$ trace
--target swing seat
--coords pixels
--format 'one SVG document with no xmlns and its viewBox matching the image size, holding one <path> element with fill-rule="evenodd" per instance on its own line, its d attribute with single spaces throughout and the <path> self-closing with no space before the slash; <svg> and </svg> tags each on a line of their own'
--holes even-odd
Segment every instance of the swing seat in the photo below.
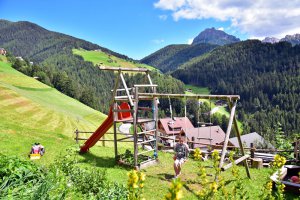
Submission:
<svg viewBox="0 0 300 200">
<path fill-rule="evenodd" d="M 41 158 L 41 156 L 38 152 L 37 154 L 30 154 L 30 160 L 36 160 Z"/>
</svg>

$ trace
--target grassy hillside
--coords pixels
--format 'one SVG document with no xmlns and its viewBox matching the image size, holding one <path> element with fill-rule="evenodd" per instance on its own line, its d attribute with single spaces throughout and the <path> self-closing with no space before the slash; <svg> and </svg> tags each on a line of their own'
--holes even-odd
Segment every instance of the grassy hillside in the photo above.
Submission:
<svg viewBox="0 0 300 200">
<path fill-rule="evenodd" d="M 3 56 L 0 56 L 0 108 L 1 112 L 0 119 L 0 153 L 8 155 L 16 155 L 26 158 L 32 143 L 37 141 L 42 143 L 46 148 L 46 155 L 37 163 L 44 164 L 52 163 L 55 158 L 62 154 L 67 146 L 74 144 L 72 131 L 76 128 L 83 130 L 95 130 L 106 116 L 60 93 L 56 90 L 41 83 L 30 77 L 24 75 L 13 69 Z M 160 199 L 166 194 L 173 175 L 173 165 L 172 154 L 159 152 L 159 158 L 160 162 L 156 166 L 152 166 L 142 171 L 146 174 L 145 189 L 145 195 L 146 199 Z M 128 168 L 123 168 L 115 165 L 114 154 L 112 143 L 108 143 L 106 147 L 98 146 L 91 148 L 90 152 L 81 156 L 76 156 L 79 162 L 79 166 L 89 167 L 94 166 L 100 169 L 105 169 L 109 180 L 118 182 L 126 185 Z M 184 165 L 181 177 L 184 183 L 183 192 L 184 199 L 197 199 L 196 191 L 199 189 L 199 180 L 196 174 L 198 173 L 198 163 L 191 159 Z M 252 179 L 247 179 L 243 167 L 240 168 L 243 183 L 247 185 L 246 189 L 253 199 L 257 199 L 260 193 L 258 191 L 262 188 L 264 183 L 268 180 L 268 173 L 271 169 L 251 169 Z M 229 170 L 222 175 L 228 183 L 227 188 L 232 188 L 233 184 L 233 178 Z M 204 165 L 212 165 L 209 162 Z M 123 146 L 122 150 L 127 148 Z M 208 169 L 211 173 L 212 169 Z"/>
<path fill-rule="evenodd" d="M 37 142 L 41 142 L 46 148 L 47 154 L 45 155 L 47 161 L 52 160 L 63 149 L 67 146 L 74 143 L 73 137 L 74 137 L 73 131 L 77 128 L 81 130 L 87 130 L 91 131 L 95 130 L 104 119 L 105 115 L 88 107 L 81 103 L 59 92 L 55 89 L 41 83 L 33 78 L 26 76 L 12 68 L 10 64 L 6 62 L 6 58 L 2 56 L 0 58 L 0 108 L 1 112 L 0 119 L 0 153 L 12 155 L 19 155 L 26 158 L 32 143 Z"/>
<path fill-rule="evenodd" d="M 201 87 L 187 84 L 185 84 L 185 86 L 184 86 L 186 91 L 184 92 L 187 94 L 210 94 L 210 92 L 209 88 L 205 87 Z M 191 90 L 192 91 L 187 91 L 187 90 Z"/>
<path fill-rule="evenodd" d="M 77 55 L 82 56 L 85 61 L 87 61 L 91 62 L 95 65 L 100 65 L 116 67 L 120 67 L 137 68 L 137 67 L 150 69 L 151 70 L 159 71 L 157 69 L 146 64 L 139 63 L 135 62 L 132 60 L 128 60 L 121 58 L 115 56 L 106 52 L 99 50 L 91 50 L 77 49 L 73 49 L 73 54 Z"/>
<path fill-rule="evenodd" d="M 203 87 L 191 85 L 186 84 L 185 87 L 185 94 L 210 94 L 210 92 L 209 88 L 205 87 Z M 216 109 L 216 113 L 223 115 L 224 115 L 228 118 L 230 117 L 230 113 L 225 109 L 227 108 L 223 106 L 219 106 L 217 110 Z M 206 102 L 209 104 L 211 103 L 211 107 L 212 111 L 216 106 L 214 101 L 210 102 L 210 101 L 206 99 L 202 99 L 201 101 Z M 242 122 L 238 120 L 238 126 L 240 131 L 243 132 L 243 127 Z M 187 90 L 191 90 L 192 91 L 187 91 Z M 225 129 L 224 131 L 226 131 Z"/>
</svg>

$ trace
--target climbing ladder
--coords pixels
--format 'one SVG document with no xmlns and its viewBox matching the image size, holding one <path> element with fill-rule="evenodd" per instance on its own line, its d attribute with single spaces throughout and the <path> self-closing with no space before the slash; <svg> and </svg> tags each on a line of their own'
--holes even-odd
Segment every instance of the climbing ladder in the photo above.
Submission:
<svg viewBox="0 0 300 200">
<path fill-rule="evenodd" d="M 151 164 L 156 163 L 157 153 L 157 121 L 158 117 L 157 106 L 157 97 L 150 97 L 144 98 L 139 95 L 139 90 L 147 91 L 151 91 L 151 93 L 156 93 L 156 87 L 158 86 L 153 84 L 148 70 L 141 68 L 138 69 L 134 68 L 122 68 L 100 67 L 101 70 L 117 71 L 118 73 L 117 77 L 116 77 L 114 89 L 112 90 L 113 94 L 112 104 L 113 106 L 114 124 L 113 122 L 114 132 L 114 140 L 115 158 L 118 159 L 118 142 L 132 141 L 134 145 L 134 166 L 136 167 L 143 168 Z M 135 84 L 132 88 L 128 88 L 123 73 L 127 71 L 135 72 L 133 71 L 141 72 L 145 73 L 149 83 L 147 84 Z M 133 126 L 133 135 L 130 135 L 121 140 L 117 138 L 117 124 L 121 122 L 124 123 L 131 123 Z M 155 124 L 154 128 L 150 130 L 143 130 L 139 131 L 139 125 L 151 122 Z M 138 111 L 142 111 L 147 112 L 151 111 L 153 118 L 146 118 L 140 117 Z M 138 156 L 148 154 L 153 151 L 153 156 L 148 156 L 148 159 L 138 164 Z M 153 107 L 143 107 L 138 105 L 140 100 L 146 101 L 150 101 Z M 143 148 L 147 145 L 152 147 L 149 149 Z M 123 88 L 119 88 L 118 89 L 119 85 L 123 86 Z M 121 79 L 121 84 L 119 83 Z"/>
</svg>

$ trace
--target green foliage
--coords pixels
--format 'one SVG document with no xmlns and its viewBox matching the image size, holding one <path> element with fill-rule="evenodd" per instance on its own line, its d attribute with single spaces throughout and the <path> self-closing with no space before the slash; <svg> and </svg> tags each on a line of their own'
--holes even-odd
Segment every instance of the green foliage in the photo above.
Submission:
<svg viewBox="0 0 300 200">
<path fill-rule="evenodd" d="M 173 179 L 171 183 L 169 190 L 168 188 L 168 192 L 165 196 L 164 199 L 167 200 L 178 200 L 183 198 L 182 189 L 183 184 L 179 178 L 175 178 L 177 179 Z"/>
<path fill-rule="evenodd" d="M 293 150 L 292 141 L 288 140 L 283 131 L 280 123 L 278 123 L 275 129 L 275 146 L 277 149 L 284 150 Z M 285 152 L 281 152 L 279 153 L 282 157 L 283 156 L 290 158 L 293 158 L 293 154 L 292 156 L 291 153 Z"/>
<path fill-rule="evenodd" d="M 198 192 L 198 198 L 201 199 L 223 199 L 227 200 L 236 199 L 245 199 L 243 200 L 249 199 L 249 196 L 244 185 L 240 176 L 240 174 L 237 167 L 234 162 L 233 157 L 233 153 L 230 153 L 230 157 L 229 158 L 231 162 L 233 165 L 231 169 L 231 173 L 233 178 L 233 185 L 231 189 L 229 190 L 226 186 L 225 179 L 221 176 L 220 171 L 219 165 L 220 159 L 219 152 L 215 150 L 212 154 L 212 158 L 214 174 L 213 175 L 214 179 L 211 181 L 208 180 L 206 170 L 201 161 L 199 164 L 199 176 L 200 180 L 201 188 Z"/>
<path fill-rule="evenodd" d="M 201 55 L 212 50 L 213 49 L 217 47 L 217 45 L 207 44 L 187 45 L 182 44 L 178 45 L 170 45 L 163 48 L 142 59 L 141 62 L 155 67 L 159 69 L 164 72 L 168 72 L 176 70 L 180 65 L 188 61 L 193 58 Z"/>
<path fill-rule="evenodd" d="M 200 149 L 201 148 L 196 148 L 193 155 L 193 159 L 196 160 L 200 160 L 198 161 L 202 160 L 202 153 Z"/>
<path fill-rule="evenodd" d="M 299 74 L 300 58 L 299 60 L 300 45 L 292 47 L 290 43 L 265 44 L 255 40 L 250 40 L 216 48 L 204 56 L 198 57 L 182 65 L 180 69 L 172 73 L 173 76 L 181 80 L 185 83 L 210 88 L 212 94 L 238 94 L 242 97 L 238 107 L 238 113 L 237 117 L 243 119 L 244 125 L 244 129 L 248 132 L 256 131 L 261 133 L 265 138 L 272 139 L 272 135 L 267 135 L 267 127 L 274 127 L 278 120 L 282 125 L 282 127 L 287 136 L 300 132 L 300 125 L 299 121 L 300 117 L 300 105 L 298 100 L 300 93 L 299 87 L 300 83 Z"/>
<path fill-rule="evenodd" d="M 271 164 L 272 170 L 270 174 L 270 177 L 272 174 L 276 174 L 277 178 L 277 179 L 275 182 L 275 184 L 276 190 L 273 190 L 273 182 L 274 181 L 270 180 L 266 182 L 261 194 L 260 197 L 263 200 L 281 200 L 285 199 L 284 189 L 285 185 L 279 181 L 278 177 L 280 177 L 281 172 L 281 168 L 283 167 L 286 162 L 286 158 L 277 154 L 276 156 L 275 154 L 274 160 Z"/>
<path fill-rule="evenodd" d="M 16 157 L 8 157 L 0 154 L 0 198 L 15 199 L 33 199 L 37 198 L 42 199 L 63 199 L 66 191 L 66 189 L 61 190 L 61 188 L 56 186 L 64 183 L 57 181 L 54 175 L 48 172 L 44 169 L 38 166 L 31 162 L 22 160 Z M 49 196 L 51 193 L 51 198 Z"/>
<path fill-rule="evenodd" d="M 124 154 L 120 154 L 118 155 L 118 159 L 122 162 L 123 162 L 132 166 L 134 166 L 134 156 L 132 152 L 128 149 L 127 148 Z M 148 156 L 144 155 L 138 155 L 138 159 L 137 162 L 138 164 L 149 159 Z"/>
<path fill-rule="evenodd" d="M 128 200 L 142 200 L 144 199 L 143 194 L 144 190 L 143 192 L 145 178 L 145 174 L 139 171 L 133 170 L 132 170 L 127 174 L 128 176 L 127 186 L 128 190 Z"/>
<path fill-rule="evenodd" d="M 48 78 L 43 75 L 41 81 L 45 81 L 46 84 L 51 83 L 54 87 L 68 95 L 82 101 L 93 108 L 103 112 L 108 113 L 109 107 L 109 101 L 111 98 L 111 94 L 110 90 L 113 88 L 114 80 L 114 73 L 101 71 L 90 62 L 87 62 L 80 56 L 73 54 L 73 49 L 94 50 L 100 51 L 117 59 L 132 63 L 137 66 L 139 66 L 137 62 L 125 56 L 88 42 L 66 35 L 49 31 L 29 22 L 18 22 L 14 23 L 0 20 L 0 36 L 0 45 L 15 55 L 21 56 L 39 65 L 42 70 L 37 70 L 46 74 Z M 183 92 L 183 84 L 175 80 L 171 77 L 166 77 L 163 75 L 155 75 L 160 81 L 169 80 L 162 87 L 164 91 L 172 92 L 174 87 L 181 87 Z M 28 75 L 33 76 L 31 67 L 25 67 L 20 71 Z M 10 60 L 14 61 L 16 59 L 11 55 Z M 18 68 L 21 66 L 15 66 Z M 88 88 L 86 92 L 84 92 Z"/>
<path fill-rule="evenodd" d="M 124 186 L 114 183 L 108 181 L 105 172 L 94 167 L 87 168 L 83 168 L 78 165 L 78 161 L 71 151 L 72 150 L 68 148 L 69 154 L 60 158 L 53 164 L 48 167 L 40 167 L 30 161 L 24 161 L 16 157 L 9 157 L 0 155 L 0 198 L 15 199 L 72 199 L 75 197 L 79 197 L 85 199 L 126 199 L 127 191 Z"/>
</svg>

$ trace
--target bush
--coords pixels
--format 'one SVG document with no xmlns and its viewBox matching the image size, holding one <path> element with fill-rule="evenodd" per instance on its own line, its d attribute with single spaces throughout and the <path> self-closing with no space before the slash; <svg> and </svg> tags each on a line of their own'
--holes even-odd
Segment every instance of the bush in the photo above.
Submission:
<svg viewBox="0 0 300 200">
<path fill-rule="evenodd" d="M 76 197 L 83 199 L 126 199 L 128 193 L 125 186 L 107 181 L 106 172 L 95 167 L 82 168 L 78 164 L 76 157 L 73 155 L 68 154 L 65 156 L 60 158 L 53 164 L 46 168 L 41 166 L 39 166 L 30 161 L 25 161 L 15 157 L 11 157 L 0 155 L 0 199 L 72 199 Z"/>
</svg>

